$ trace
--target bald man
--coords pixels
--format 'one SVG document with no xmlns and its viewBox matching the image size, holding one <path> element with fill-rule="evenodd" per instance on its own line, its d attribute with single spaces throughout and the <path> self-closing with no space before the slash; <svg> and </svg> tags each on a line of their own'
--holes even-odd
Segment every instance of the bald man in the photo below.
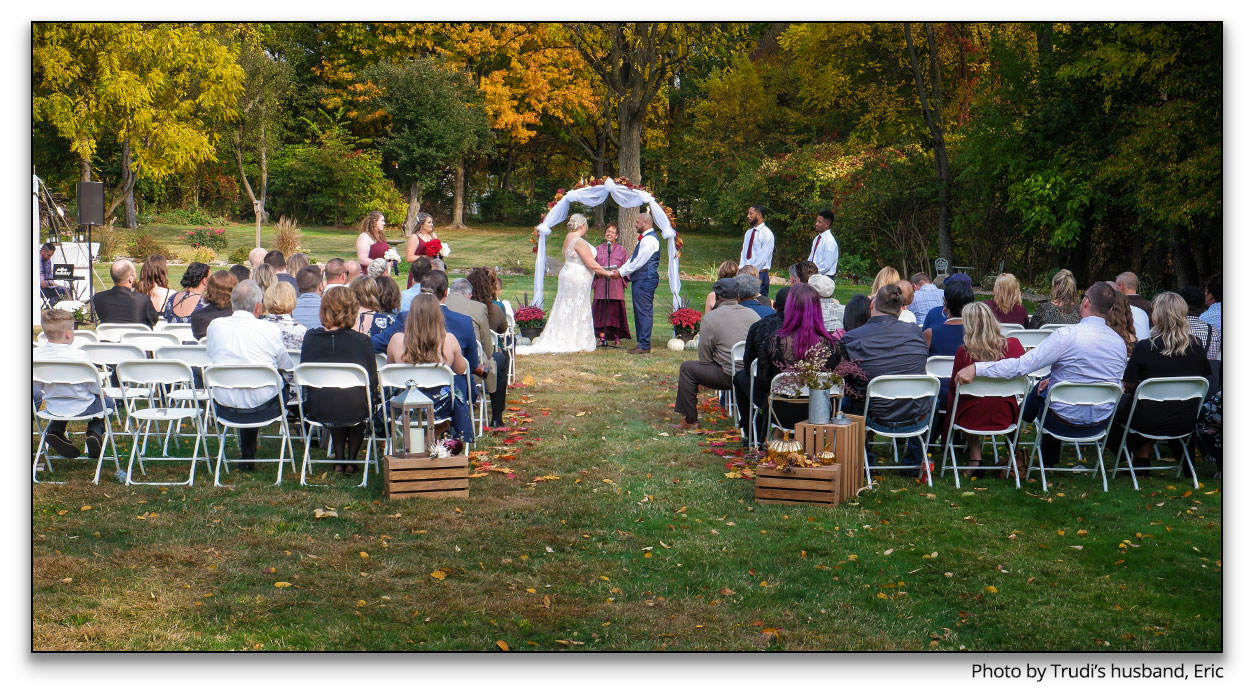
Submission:
<svg viewBox="0 0 1251 697">
<path fill-rule="evenodd" d="M 92 300 L 99 323 L 141 323 L 151 327 L 156 323 L 158 316 L 154 307 L 148 296 L 133 290 L 133 286 L 136 279 L 136 269 L 131 261 L 123 259 L 113 263 L 109 271 L 114 284 L 114 288 L 94 294 Z"/>
<path fill-rule="evenodd" d="M 264 262 L 265 257 L 268 253 L 267 249 L 260 247 L 255 247 L 250 251 L 248 256 L 250 268 L 255 269 Z"/>
<path fill-rule="evenodd" d="M 344 264 L 346 271 L 346 284 L 350 284 L 352 280 L 361 275 L 362 271 L 360 263 L 355 260 L 346 260 Z"/>
<path fill-rule="evenodd" d="M 1125 271 L 1118 275 L 1115 280 L 1117 287 L 1125 296 L 1131 306 L 1142 310 L 1146 315 L 1149 327 L 1153 325 L 1152 308 L 1152 303 L 1138 294 L 1139 280 L 1136 274 L 1131 271 Z"/>
</svg>

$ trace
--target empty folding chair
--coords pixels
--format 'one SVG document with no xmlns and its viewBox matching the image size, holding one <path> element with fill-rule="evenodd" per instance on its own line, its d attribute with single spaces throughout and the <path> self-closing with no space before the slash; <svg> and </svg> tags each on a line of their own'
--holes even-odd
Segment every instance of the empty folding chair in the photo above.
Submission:
<svg viewBox="0 0 1251 697">
<path fill-rule="evenodd" d="M 1039 345 L 1048 336 L 1052 333 L 1051 330 L 1039 329 L 1023 329 L 1005 333 L 1005 338 L 1016 338 L 1021 344 L 1024 349 L 1028 351 Z"/>
<path fill-rule="evenodd" d="M 190 366 L 178 360 L 149 360 L 123 361 L 117 365 L 117 373 L 123 398 L 127 403 L 128 415 L 136 421 L 136 428 L 132 436 L 132 446 L 126 473 L 126 484 L 175 485 L 192 485 L 203 441 L 204 464 L 208 466 L 210 459 L 204 434 L 206 429 L 203 418 L 204 411 L 196 401 L 183 402 L 187 406 L 178 406 L 170 392 L 175 389 L 194 390 L 194 376 Z M 155 423 L 159 431 L 162 424 L 171 427 L 185 420 L 189 421 L 196 431 L 188 477 L 185 481 L 169 482 L 134 481 L 133 468 L 137 458 L 141 470 L 145 475 L 144 456 L 151 427 Z M 167 442 L 161 457 L 147 457 L 148 461 L 186 461 L 185 456 L 168 457 Z M 141 387 L 149 406 L 140 407 L 131 387 Z M 143 432 L 140 438 L 140 426 Z"/>
<path fill-rule="evenodd" d="M 102 377 L 105 385 L 105 394 L 116 402 L 120 406 L 114 412 L 118 414 L 126 411 L 120 388 L 111 385 L 109 379 L 118 363 L 127 360 L 142 360 L 147 357 L 144 351 L 139 347 L 127 344 L 113 343 L 96 343 L 85 345 L 81 347 L 92 363 L 103 369 Z M 119 427 L 126 432 L 130 431 L 128 413 L 124 419 L 119 420 Z"/>
<path fill-rule="evenodd" d="M 131 332 L 141 332 L 152 331 L 146 324 L 138 323 L 102 323 L 96 326 L 96 333 L 100 341 L 105 342 L 120 342 L 124 334 Z"/>
<path fill-rule="evenodd" d="M 866 452 L 865 463 L 866 485 L 873 486 L 869 452 L 872 446 L 870 432 L 887 437 L 893 444 L 896 439 L 920 438 L 922 443 L 920 469 L 924 471 L 927 484 L 933 486 L 927 453 L 933 421 L 936 413 L 939 380 L 931 375 L 884 375 L 872 379 L 866 388 L 865 403 L 866 434 L 865 443 Z M 916 400 L 929 400 L 929 408 L 919 422 L 911 426 L 894 427 L 884 424 L 875 424 L 870 410 L 873 401 Z M 878 469 L 912 469 L 911 465 L 896 464 L 888 466 L 882 465 L 872 466 Z"/>
<path fill-rule="evenodd" d="M 137 346 L 150 356 L 154 354 L 158 348 L 168 346 L 176 346 L 181 344 L 180 339 L 175 335 L 156 331 L 142 332 L 131 331 L 122 334 L 118 343 Z"/>
<path fill-rule="evenodd" d="M 406 388 L 410 381 L 417 388 L 433 389 L 445 386 L 454 391 L 454 373 L 448 366 L 437 364 L 390 364 L 378 371 L 379 388 L 384 394 L 384 405 L 393 392 Z M 390 455 L 393 450 L 393 439 L 387 438 L 386 453 Z M 449 417 L 436 418 L 435 424 L 451 421 Z"/>
<path fill-rule="evenodd" d="M 1184 461 L 1189 468 L 1195 488 L 1200 485 L 1189 452 L 1189 440 L 1194 431 L 1209 383 L 1204 377 L 1163 377 L 1144 380 L 1138 384 L 1114 461 L 1113 479 L 1120 468 L 1120 458 L 1124 455 L 1135 489 L 1139 489 L 1136 473 L 1140 471 L 1174 469 L 1173 465 L 1133 466 L 1133 455 L 1128 446 L 1128 438 L 1131 433 L 1156 442 L 1171 440 L 1180 440 Z M 1140 429 L 1146 428 L 1140 423 L 1135 423 L 1135 415 L 1141 409 L 1157 408 L 1167 403 L 1183 403 L 1194 400 L 1194 417 L 1171 425 L 1169 434 L 1152 434 Z M 1175 468 L 1179 478 L 1182 473 L 1182 460 L 1179 460 Z"/>
<path fill-rule="evenodd" d="M 950 413 L 957 415 L 961 397 L 967 398 L 1013 398 L 1020 405 L 1023 401 L 1030 387 L 1030 379 L 1026 376 L 1010 378 L 975 377 L 971 383 L 957 385 Z M 961 467 L 956 457 L 953 437 L 957 431 L 976 436 L 1005 436 L 1012 434 L 1013 438 L 1008 441 L 1008 451 L 1010 455 L 1014 452 L 1016 440 L 1019 436 L 1021 417 L 1018 411 L 1018 419 L 1003 429 L 976 429 L 959 424 L 955 418 L 951 418 L 946 433 L 940 476 L 946 472 L 948 454 L 952 460 L 951 466 L 956 487 L 960 488 L 959 471 Z M 1010 464 L 1004 467 L 1013 471 L 1018 489 L 1020 484 L 1015 466 Z M 996 468 L 990 467 L 975 467 L 965 466 L 966 470 L 988 471 Z"/>
<path fill-rule="evenodd" d="M 1047 417 L 1054 403 L 1095 407 L 1109 405 L 1114 410 L 1121 396 L 1121 385 L 1109 382 L 1085 383 L 1061 382 L 1050 386 L 1043 406 L 1035 423 L 1037 435 L 1030 453 L 1027 477 L 1034 469 L 1034 456 L 1038 456 L 1041 479 L 1044 492 L 1048 489 L 1046 471 L 1075 472 L 1092 472 L 1092 477 L 1096 470 L 1087 467 L 1067 468 L 1046 466 L 1042 458 L 1041 448 L 1044 434 L 1053 437 L 1063 443 L 1089 443 L 1095 445 L 1098 462 L 1097 472 L 1102 477 L 1103 491 L 1107 492 L 1107 479 L 1102 456 L 1103 446 L 1109 432 L 1111 421 L 1110 415 L 1099 427 L 1091 426 L 1085 436 L 1065 436 L 1057 434 L 1055 430 L 1068 430 L 1047 426 Z"/>
<path fill-rule="evenodd" d="M 1006 334 L 1007 332 L 1012 331 L 1024 330 L 1027 328 L 1025 326 L 1020 324 L 1014 323 L 1000 323 L 1000 330 L 1002 334 Z"/>
<path fill-rule="evenodd" d="M 279 408 L 277 415 L 270 417 L 258 417 L 253 420 L 231 419 L 222 416 L 217 398 L 218 390 L 233 389 L 255 389 L 273 387 L 281 399 L 283 379 L 276 369 L 271 366 L 239 365 L 212 365 L 204 368 L 204 384 L 215 397 L 211 403 L 218 429 L 219 446 L 214 475 L 214 486 L 221 486 L 220 473 L 223 465 L 229 466 L 225 453 L 225 444 L 229 429 L 235 429 L 237 437 L 239 428 L 262 428 L 275 422 L 279 424 L 280 451 L 277 460 L 256 457 L 249 459 L 239 459 L 235 462 L 278 462 L 276 485 L 282 482 L 282 466 L 285 461 L 287 448 L 292 447 L 291 467 L 294 473 L 294 452 L 287 423 L 285 408 Z"/>
<path fill-rule="evenodd" d="M 190 323 L 170 323 L 165 325 L 160 331 L 164 333 L 173 335 L 178 339 L 180 343 L 195 343 L 196 340 Z"/>
<path fill-rule="evenodd" d="M 108 406 L 106 399 L 100 398 L 99 408 L 90 412 L 71 416 L 54 415 L 45 408 L 34 412 L 40 436 L 32 466 L 32 482 L 39 483 L 37 476 L 39 462 L 42 455 L 47 471 L 52 472 L 51 456 L 48 452 L 47 435 L 48 429 L 54 421 L 76 421 L 100 418 L 104 421 L 104 434 L 100 446 L 93 483 L 98 484 L 107 446 L 117 471 L 121 472 L 120 462 L 116 452 L 114 438 L 109 417 L 114 410 Z M 72 386 L 90 384 L 95 386 L 94 393 L 103 394 L 104 383 L 96 367 L 91 363 L 80 361 L 46 360 L 33 360 L 32 365 L 32 380 L 45 384 L 45 394 L 57 385 Z"/>
<path fill-rule="evenodd" d="M 1053 331 L 1060 328 L 1072 326 L 1071 324 L 1051 323 L 1039 326 L 1039 330 Z"/>
<path fill-rule="evenodd" d="M 360 464 L 364 473 L 359 487 L 367 487 L 370 462 L 378 469 L 377 462 L 374 458 L 375 448 L 375 436 L 372 421 L 372 393 L 369 387 L 369 375 L 360 365 L 341 363 L 302 363 L 294 368 L 295 385 L 299 388 L 312 389 L 364 389 L 366 398 L 365 406 L 359 423 L 365 424 L 365 453 L 363 459 L 345 460 L 313 459 L 311 455 L 311 430 L 306 425 L 325 427 L 325 424 L 312 419 L 305 413 L 303 400 L 299 402 L 298 410 L 301 422 L 305 424 L 304 453 L 300 471 L 300 483 L 305 486 L 312 462 L 332 462 L 338 464 Z"/>
</svg>

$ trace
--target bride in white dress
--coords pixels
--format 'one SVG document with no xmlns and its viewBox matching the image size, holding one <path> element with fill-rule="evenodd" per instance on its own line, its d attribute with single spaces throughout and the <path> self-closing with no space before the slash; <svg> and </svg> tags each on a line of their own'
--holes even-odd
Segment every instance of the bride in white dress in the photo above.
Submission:
<svg viewBox="0 0 1251 697">
<path fill-rule="evenodd" d="M 592 317 L 592 281 L 594 275 L 612 275 L 595 261 L 595 249 L 582 238 L 587 231 L 587 219 L 581 214 L 573 214 L 568 221 L 569 231 L 562 247 L 562 255 L 565 261 L 558 277 L 557 293 L 542 333 L 528 346 L 517 346 L 517 353 L 522 355 L 544 353 L 593 352 L 596 346 Z"/>
</svg>

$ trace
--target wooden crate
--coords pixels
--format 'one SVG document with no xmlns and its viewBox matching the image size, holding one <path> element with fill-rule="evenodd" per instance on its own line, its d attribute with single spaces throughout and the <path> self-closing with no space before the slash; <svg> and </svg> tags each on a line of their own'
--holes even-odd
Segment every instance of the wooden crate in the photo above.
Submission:
<svg viewBox="0 0 1251 697">
<path fill-rule="evenodd" d="M 426 456 L 401 457 L 393 456 L 384 457 L 383 466 L 384 492 L 390 499 L 413 498 L 467 498 L 469 467 L 467 454 L 445 458 L 434 458 Z"/>
<path fill-rule="evenodd" d="M 789 473 L 770 467 L 756 466 L 755 501 L 762 503 L 809 504 L 827 507 L 836 506 L 842 498 L 841 477 L 841 464 L 807 468 L 796 468 Z"/>
<path fill-rule="evenodd" d="M 835 454 L 835 461 L 842 466 L 841 492 L 844 499 L 854 497 L 863 484 L 864 475 L 865 417 L 852 414 L 846 414 L 852 423 L 845 425 L 826 424 L 822 425 L 813 425 L 804 420 L 795 424 L 796 439 L 803 444 L 805 453 L 810 457 L 827 450 L 832 450 Z"/>
</svg>

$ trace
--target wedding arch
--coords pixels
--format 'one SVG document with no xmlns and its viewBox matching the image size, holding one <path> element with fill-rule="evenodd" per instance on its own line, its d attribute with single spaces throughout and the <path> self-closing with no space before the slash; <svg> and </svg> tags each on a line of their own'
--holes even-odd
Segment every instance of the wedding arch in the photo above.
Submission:
<svg viewBox="0 0 1251 697">
<path fill-rule="evenodd" d="M 678 308 L 680 293 L 679 262 L 679 245 L 676 232 L 662 204 L 649 192 L 623 179 L 604 178 L 602 182 L 589 184 L 560 195 L 536 229 L 539 234 L 536 244 L 536 254 L 534 288 L 534 305 L 542 305 L 544 295 L 543 282 L 546 270 L 546 237 L 551 234 L 551 228 L 568 218 L 571 203 L 579 203 L 593 207 L 601 204 L 610 196 L 620 207 L 635 208 L 646 204 L 652 217 L 654 228 L 660 231 L 664 239 L 668 240 L 668 278 L 674 309 Z"/>
</svg>

